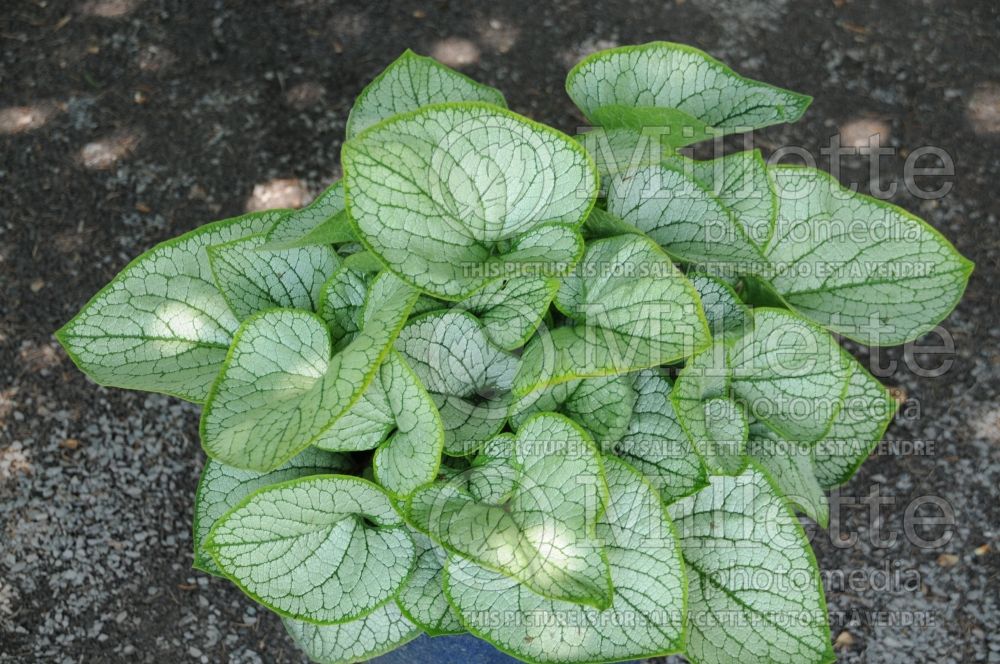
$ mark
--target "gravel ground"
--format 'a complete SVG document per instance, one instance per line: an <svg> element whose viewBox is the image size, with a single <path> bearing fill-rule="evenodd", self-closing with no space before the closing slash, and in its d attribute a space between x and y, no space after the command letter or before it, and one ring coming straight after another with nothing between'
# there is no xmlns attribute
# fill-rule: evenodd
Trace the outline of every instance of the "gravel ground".
<svg viewBox="0 0 1000 664"><path fill-rule="evenodd" d="M598 47L663 39L687 42L708 50L748 75L813 94L817 99L803 123L759 132L757 144L766 149L793 143L815 153L838 131L848 143L877 130L898 155L884 158L880 182L900 181L906 154L923 145L940 146L956 160L952 192L940 201L921 201L901 187L892 200L927 218L978 264L966 297L944 328L957 350L942 357L913 347L882 354L896 365L884 378L907 401L884 446L844 491L833 524L858 541L843 543L834 529L815 532L814 542L825 575L838 655L843 662L1000 662L1000 372L996 179L1000 170L1000 9L994 0L703 0L544 3L513 0L486 3L410 2L103 0L5 0L0 16L0 432L0 662L301 662L274 616L256 611L236 588L191 570L189 525L200 464L196 408L169 398L96 388L74 369L51 334L134 255L163 239L245 209L302 203L339 175L338 152L347 111L362 86L405 47L436 55L505 92L513 109L570 131L582 123L561 88L565 72L581 55ZM934 548L916 544L941 534L906 527L929 508L912 508L920 496L940 497L955 514L950 539ZM869 186L868 159L851 158L842 175ZM935 378L918 369L944 360L953 365ZM850 502L878 491L881 508ZM892 531L894 543L876 540Z"/></svg>

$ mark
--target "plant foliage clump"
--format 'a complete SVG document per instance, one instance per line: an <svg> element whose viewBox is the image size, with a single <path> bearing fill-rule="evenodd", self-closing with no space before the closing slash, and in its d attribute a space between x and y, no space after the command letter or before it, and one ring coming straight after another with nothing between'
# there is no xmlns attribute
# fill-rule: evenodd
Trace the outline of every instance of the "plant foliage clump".
<svg viewBox="0 0 1000 664"><path fill-rule="evenodd" d="M293 639L317 662L350 662L387 652L417 636L469 632L526 661L553 663L616 661L682 652L694 662L823 662L833 658L818 568L795 512L827 524L826 490L847 481L882 436L896 408L885 388L836 342L831 332L868 344L907 342L934 328L960 300L972 267L937 231L898 207L847 191L824 173L801 167L769 166L755 150L697 162L677 149L707 138L799 119L810 98L742 77L699 50L661 42L594 53L571 70L566 91L594 127L574 138L509 111L500 92L408 51L364 89L350 114L342 156L344 177L305 209L267 211L209 224L151 249L130 264L57 334L79 367L101 385L159 392L203 404L199 433L207 456L194 513L195 567L230 580L282 618Z"/></svg>

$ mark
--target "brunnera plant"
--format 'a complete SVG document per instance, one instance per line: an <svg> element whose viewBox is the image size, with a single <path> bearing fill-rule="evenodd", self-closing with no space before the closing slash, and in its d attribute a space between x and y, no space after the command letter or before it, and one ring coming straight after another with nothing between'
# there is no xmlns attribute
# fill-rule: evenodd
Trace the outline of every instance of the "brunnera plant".
<svg viewBox="0 0 1000 664"><path fill-rule="evenodd" d="M215 222L156 246L132 262L57 334L77 365L98 384L158 392L203 404L200 432L207 459L198 490L194 519L195 567L228 579L282 618L294 641L317 662L349 662L380 655L418 636L470 633L527 662L606 662L683 652L692 662L825 662L833 658L818 566L795 513L828 523L827 490L847 481L881 438L896 409L886 389L837 343L831 332L868 344L902 344L932 329L959 301L973 266L937 231L898 207L845 190L824 173L801 167L767 166L757 151L697 162L677 150L703 139L799 119L811 98L747 79L695 48L661 42L604 51L585 58L569 74L566 91L594 127L574 138L509 111L501 93L408 50L363 90L349 116L342 154L344 177L305 209L268 211Z"/></svg>

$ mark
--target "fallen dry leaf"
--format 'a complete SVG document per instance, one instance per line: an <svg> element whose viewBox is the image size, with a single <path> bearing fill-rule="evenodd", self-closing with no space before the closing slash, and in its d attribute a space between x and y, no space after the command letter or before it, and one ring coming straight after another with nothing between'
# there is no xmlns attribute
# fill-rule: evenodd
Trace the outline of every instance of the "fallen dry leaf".
<svg viewBox="0 0 1000 664"><path fill-rule="evenodd" d="M949 568L954 566L958 563L960 559L958 555L954 554L943 554L938 555L937 561L938 565L945 568Z"/></svg>
<svg viewBox="0 0 1000 664"><path fill-rule="evenodd" d="M845 650L850 648L855 642L854 637L847 631L842 631L836 638L834 642L833 647L838 650Z"/></svg>

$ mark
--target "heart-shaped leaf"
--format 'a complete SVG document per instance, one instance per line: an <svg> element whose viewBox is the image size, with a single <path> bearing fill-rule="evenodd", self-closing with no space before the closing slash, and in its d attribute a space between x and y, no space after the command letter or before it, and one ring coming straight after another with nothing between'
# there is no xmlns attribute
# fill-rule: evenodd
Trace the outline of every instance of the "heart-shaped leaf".
<svg viewBox="0 0 1000 664"><path fill-rule="evenodd" d="M499 279L488 284L468 298L461 301L455 305L474 313L483 325L484 330L492 342L504 350L512 350L523 346L534 333L540 324L559 287L559 282L556 278L536 277L519 277L508 279Z"/></svg>
<svg viewBox="0 0 1000 664"><path fill-rule="evenodd" d="M748 309L730 285L722 280L698 272L688 272L686 276L698 292L706 317L714 338L735 338L743 335L751 327L751 319Z"/></svg>
<svg viewBox="0 0 1000 664"><path fill-rule="evenodd" d="M847 482L880 441L898 408L898 404L886 388L852 357L849 362L851 373L843 403L826 435L815 444L814 467L818 481L824 488L829 489Z"/></svg>
<svg viewBox="0 0 1000 664"><path fill-rule="evenodd" d="M709 343L710 336L697 292L653 241L641 235L630 234L591 242L575 272L564 279L554 302L561 311L578 322L577 326L560 328L537 336L526 346L514 385L514 394L519 397L545 387L580 378L615 375L673 362L692 354Z"/></svg>
<svg viewBox="0 0 1000 664"><path fill-rule="evenodd" d="M415 493L407 504L409 522L449 550L515 579L543 596L606 608L612 599L606 556L595 535L596 524L608 496L599 452L582 428L560 414L544 413L526 421L511 441L510 458L517 479L509 498L499 505L479 501L470 490L465 476L432 485Z"/></svg>
<svg viewBox="0 0 1000 664"><path fill-rule="evenodd" d="M274 309L255 315L243 323L201 416L201 442L209 456L230 465L251 470L267 471L280 466L322 435L362 395L402 326L417 293L386 272L373 282L364 310L369 317L353 340L341 351L332 355L330 332L318 315L298 310Z"/></svg>
<svg viewBox="0 0 1000 664"><path fill-rule="evenodd" d="M776 664L824 664L833 661L825 602L816 560L797 520L760 471L752 467L739 476L712 476L710 486L668 508L678 530L689 582L686 656L700 664L741 664L745 662L772 662Z"/></svg>
<svg viewBox="0 0 1000 664"><path fill-rule="evenodd" d="M318 196L314 201L304 208L291 212L282 222L265 234L267 241L263 248L275 251L286 249L356 242L348 220L345 208L343 182L337 181Z"/></svg>
<svg viewBox="0 0 1000 664"><path fill-rule="evenodd" d="M777 199L766 163L758 150L735 153L713 160L693 160L675 153L661 144L655 134L633 129L616 129L596 128L576 137L594 158L601 176L601 194L606 197L609 190L608 183L613 182L617 175L626 180L629 175L647 168L664 165L681 172L710 193L728 211L744 230L749 239L759 247L765 246L772 234L777 214ZM629 231L619 230L615 235Z"/></svg>
<svg viewBox="0 0 1000 664"><path fill-rule="evenodd" d="M535 259L553 265L572 260L579 247L575 229L587 215L596 196L597 176L593 162L578 144L556 131L493 105L472 103L434 104L375 125L344 145L342 157L350 216L363 243L405 280L431 295L455 301L466 297L503 273L505 244L513 245L511 260L521 262L533 257L517 247L520 239L542 229L549 254ZM565 238L554 244L551 233L561 233Z"/></svg>
<svg viewBox="0 0 1000 664"><path fill-rule="evenodd" d="M466 631L455 612L448 602L443 590L444 569L447 553L425 535L413 530L411 536L416 546L417 554L416 563L413 573L400 592L397 598L397 603L409 619L431 636L462 633Z"/></svg>
<svg viewBox="0 0 1000 664"><path fill-rule="evenodd" d="M355 403L315 440L313 444L322 449L345 452L371 450L376 448L392 434L395 427L396 416L380 379L383 368L388 376L392 370L385 367L391 360L392 352L390 353L363 394ZM423 410L423 399L414 402Z"/></svg>
<svg viewBox="0 0 1000 664"><path fill-rule="evenodd" d="M584 241L578 229L579 224L555 223L541 224L519 236L511 242L502 244L509 245L498 260L490 260L484 268L487 275L494 273L501 275L526 276L547 276L553 274L561 276L569 272L583 254L584 248Z"/></svg>
<svg viewBox="0 0 1000 664"><path fill-rule="evenodd" d="M702 403L708 435L708 439L712 441L726 460L722 467L723 471L728 474L739 472L745 465L745 456L749 430L749 423L743 408L729 398L713 398Z"/></svg>
<svg viewBox="0 0 1000 664"><path fill-rule="evenodd" d="M609 181L607 203L608 211L644 232L677 259L700 266L707 271L725 270L732 273L768 273L768 262L735 215L705 186L680 167L666 163L625 172Z"/></svg>
<svg viewBox="0 0 1000 664"><path fill-rule="evenodd" d="M670 398L672 383L659 369L650 369L633 374L633 386L637 396L626 434L614 448L615 453L641 472L668 503L694 492L707 484L707 475L705 467L679 422Z"/></svg>
<svg viewBox="0 0 1000 664"><path fill-rule="evenodd" d="M322 287L317 308L317 312L329 327L335 348L345 345L354 337L360 328L360 312L364 304L369 283L368 275L346 265L342 265L337 271L332 274Z"/></svg>
<svg viewBox="0 0 1000 664"><path fill-rule="evenodd" d="M630 376L623 375L580 380L563 383L526 395L511 405L511 423L516 428L533 414L541 412L557 412L565 415L581 426L594 440L602 450L610 449L623 438L632 417L636 396Z"/></svg>
<svg viewBox="0 0 1000 664"><path fill-rule="evenodd" d="M750 416L765 423L785 439L800 442L811 442L820 439L828 430L834 417L840 408L847 388L850 368L840 347L826 331L787 310L759 308L753 311L753 329L728 347L728 359L732 374L731 392L745 407Z"/></svg>
<svg viewBox="0 0 1000 664"><path fill-rule="evenodd" d="M404 53L379 74L359 95L348 117L346 128L346 137L351 139L370 126L399 114L416 110L426 105L447 102L476 101L488 103L505 108L506 102L502 94L496 89L479 83L431 58L418 55L408 49Z"/></svg>
<svg viewBox="0 0 1000 664"><path fill-rule="evenodd" d="M383 390L392 418L395 432L378 447L372 462L374 475L380 485L395 497L407 496L421 486L434 480L437 476L444 444L444 431L440 415L432 399L413 371L397 351L392 351L380 368L378 387ZM374 380L368 391L375 385Z"/></svg>
<svg viewBox="0 0 1000 664"><path fill-rule="evenodd" d="M973 268L973 263L960 255L946 238L919 218L892 204L845 190L831 175L809 168L784 166L771 169L780 203L776 231L766 250L776 270L772 283L785 302L800 313L845 336L869 345L894 345L911 341L932 329L958 304Z"/></svg>
<svg viewBox="0 0 1000 664"><path fill-rule="evenodd" d="M829 505L825 494L816 477L814 467L815 445L811 443L799 443L783 440L775 433L763 425L756 423L750 428L750 439L748 445L748 456L758 463L759 468L768 474L779 493L790 503L794 505L825 529L829 523Z"/></svg>
<svg viewBox="0 0 1000 664"><path fill-rule="evenodd" d="M223 576L209 553L204 549L204 543L212 527L221 517L251 494L264 487L303 477L349 470L351 465L349 459L344 455L327 452L312 448L308 448L279 469L264 473L237 469L208 458L203 469L195 497L193 534L194 548L194 567L217 576Z"/></svg>
<svg viewBox="0 0 1000 664"><path fill-rule="evenodd" d="M764 247L771 237L776 223L778 202L767 166L759 150L734 153L714 160L695 160L676 155L669 156L665 162L690 176L707 190L730 212L752 242L759 247Z"/></svg>
<svg viewBox="0 0 1000 664"><path fill-rule="evenodd" d="M340 259L330 245L318 245L275 250L265 248L266 238L261 234L208 247L209 259L216 285L237 317L241 320L269 308L286 307L316 311L324 282L340 266Z"/></svg>
<svg viewBox="0 0 1000 664"><path fill-rule="evenodd" d="M319 625L287 618L282 619L283 624L294 642L312 661L321 664L353 664L387 653L419 636L421 629L407 619L395 602L391 602L358 619L339 624Z"/></svg>
<svg viewBox="0 0 1000 664"><path fill-rule="evenodd" d="M601 180L601 197L607 196L607 182L617 175L660 164L669 158L677 156L673 149L663 144L657 128L646 129L619 127L595 127L575 137L592 156L598 168Z"/></svg>
<svg viewBox="0 0 1000 664"><path fill-rule="evenodd" d="M361 398L312 443L321 449L344 452L377 449L372 460L374 479L394 497L404 496L437 477L444 443L444 432L440 416L432 399L405 360L395 351L390 351Z"/></svg>
<svg viewBox="0 0 1000 664"><path fill-rule="evenodd" d="M566 83L567 93L593 123L611 128L620 127L639 129L654 127L662 143L670 147L678 147L714 136L798 120L812 101L809 97L739 76L730 68L699 50L685 45L666 42L652 42L647 44L608 49L586 57L570 71Z"/></svg>
<svg viewBox="0 0 1000 664"><path fill-rule="evenodd" d="M675 530L655 489L638 472L620 460L607 459L606 469L610 498L607 512L599 525L599 534L605 542L614 590L613 606L604 610L546 598L514 580L453 555L447 565L446 592L471 631L506 651L531 662L582 663L652 657L678 652L684 641L686 580Z"/></svg>
<svg viewBox="0 0 1000 664"><path fill-rule="evenodd" d="M747 418L741 408L730 400L731 373L726 356L725 347L722 343L717 343L690 359L680 372L671 392L670 396L678 421L710 472L717 474L732 474L740 472L746 465L745 448L748 432Z"/></svg>
<svg viewBox="0 0 1000 664"><path fill-rule="evenodd" d="M516 437L509 433L502 433L487 442L483 449L472 461L470 467L466 470L462 479L467 483L466 488L475 501L495 505L503 505L509 502L519 484L519 471L514 460L513 454L516 444Z"/></svg>
<svg viewBox="0 0 1000 664"><path fill-rule="evenodd" d="M87 303L77 315L55 334L77 366L100 385L165 393L198 403L206 400L212 382L220 370L239 322L216 287L211 272L206 247L258 234L269 229L286 215L286 211L267 211L209 224L156 246L135 259Z"/></svg>
<svg viewBox="0 0 1000 664"><path fill-rule="evenodd" d="M473 453L502 428L507 418L510 385L517 367L517 358L494 345L487 336L481 322L470 313L458 310L439 310L413 318L404 327L396 341L396 347L407 360L429 392L440 412L445 431L445 452L453 456Z"/></svg>
<svg viewBox="0 0 1000 664"><path fill-rule="evenodd" d="M392 599L409 576L415 559L414 544L387 495L372 483L352 476L329 475L301 478L257 491L217 521L204 545L224 573L254 599L282 615L319 624L341 623L364 616Z"/></svg>

